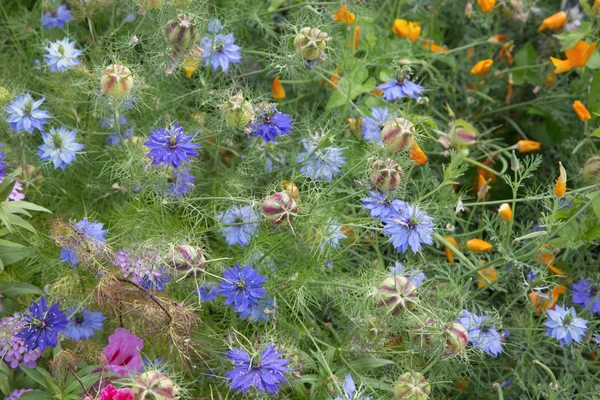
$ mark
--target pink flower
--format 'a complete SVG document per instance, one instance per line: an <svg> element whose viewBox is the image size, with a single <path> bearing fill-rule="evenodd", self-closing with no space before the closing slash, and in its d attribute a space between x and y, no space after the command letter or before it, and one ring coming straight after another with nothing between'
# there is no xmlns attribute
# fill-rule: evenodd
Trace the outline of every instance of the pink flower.
<svg viewBox="0 0 600 400"><path fill-rule="evenodd" d="M120 389L116 389L113 385L108 385L102 392L99 400L134 400L131 394L131 390L128 388ZM93 400L89 397L87 397L83 400Z"/></svg>
<svg viewBox="0 0 600 400"><path fill-rule="evenodd" d="M143 370L143 364L140 356L140 352L143 348L143 339L131 334L127 329L121 328L116 328L114 332L108 339L108 345L103 349L102 353L106 359L106 365L110 371L123 375L127 375L131 372L140 374ZM114 399L122 400L120 397Z"/></svg>
<svg viewBox="0 0 600 400"><path fill-rule="evenodd" d="M21 192L23 188L22 184L20 182L16 182L11 193L8 197L7 201L20 201L24 199L25 198L25 194L21 193ZM0 178L0 183L2 183L4 179L5 178Z"/></svg>

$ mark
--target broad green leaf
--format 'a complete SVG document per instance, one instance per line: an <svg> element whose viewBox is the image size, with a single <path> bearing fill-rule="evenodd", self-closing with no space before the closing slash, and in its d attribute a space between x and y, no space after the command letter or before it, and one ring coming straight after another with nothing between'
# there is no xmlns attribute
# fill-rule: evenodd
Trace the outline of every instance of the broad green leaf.
<svg viewBox="0 0 600 400"><path fill-rule="evenodd" d="M27 247L19 248L12 247L0 246L0 260L2 261L3 267L17 262L27 257L31 254L31 250Z"/></svg>
<svg viewBox="0 0 600 400"><path fill-rule="evenodd" d="M587 107L590 113L600 113L600 71L595 73L591 84L589 93L587 101ZM594 131L593 135L596 133Z"/></svg>
<svg viewBox="0 0 600 400"><path fill-rule="evenodd" d="M586 65L586 67L593 69L597 69L600 68L600 54L598 51L594 51L592 55L588 61Z"/></svg>
<svg viewBox="0 0 600 400"><path fill-rule="evenodd" d="M355 360L348 363L349 369L360 370L369 370L382 367L386 365L393 364L393 361L385 359L375 358L362 358L364 359Z"/></svg>
<svg viewBox="0 0 600 400"><path fill-rule="evenodd" d="M565 51L570 49L574 47L577 43L579 41L585 38L590 32L591 27L591 23L586 21L582 23L578 29L574 31L566 31L562 33L554 35L561 43L561 51Z"/></svg>
<svg viewBox="0 0 600 400"><path fill-rule="evenodd" d="M8 198L12 192L13 189L16 184L16 181L11 182L11 180L6 177L0 185L0 202L5 202Z"/></svg>
<svg viewBox="0 0 600 400"><path fill-rule="evenodd" d="M600 127L598 128L591 133L590 136L595 137L600 137Z"/></svg>
<svg viewBox="0 0 600 400"><path fill-rule="evenodd" d="M27 246L24 246L24 245L6 240L0 239L0 246L9 247L18 247L23 248Z"/></svg>
<svg viewBox="0 0 600 400"><path fill-rule="evenodd" d="M594 199L593 200L591 204L594 212L597 218L600 218L600 196L597 195L597 193L590 193L585 196L590 200Z"/></svg>
<svg viewBox="0 0 600 400"><path fill-rule="evenodd" d="M6 218L10 221L11 225L16 226L18 226L26 229L33 233L37 233L34 227L28 222L22 218L16 215L12 214L6 214Z"/></svg>
<svg viewBox="0 0 600 400"><path fill-rule="evenodd" d="M514 67L524 67L534 65L536 64L537 55L534 47L529 41L514 54ZM528 81L533 83L537 77L536 68L526 69L516 70L512 72L513 85L521 85Z"/></svg>
<svg viewBox="0 0 600 400"><path fill-rule="evenodd" d="M375 86L375 82L374 78L368 78L368 71L363 68L354 72L350 77L346 76L341 78L336 89L332 94L325 108L329 110L329 109L341 106L354 99L361 94L372 91Z"/></svg>
<svg viewBox="0 0 600 400"><path fill-rule="evenodd" d="M39 295L43 295L44 293L42 290L35 286L28 283L22 282L13 281L13 282L0 283L0 293L5 297L13 297L19 295L30 294Z"/></svg>
<svg viewBox="0 0 600 400"><path fill-rule="evenodd" d="M20 396L19 399L22 400L52 400L52 395L46 392L36 391L30 391L32 392L27 392Z"/></svg>
<svg viewBox="0 0 600 400"><path fill-rule="evenodd" d="M24 201L10 201L12 202L8 202L3 206L6 208L17 209L24 209L34 211L39 211L44 212L51 213L51 211L43 207L30 202Z"/></svg>

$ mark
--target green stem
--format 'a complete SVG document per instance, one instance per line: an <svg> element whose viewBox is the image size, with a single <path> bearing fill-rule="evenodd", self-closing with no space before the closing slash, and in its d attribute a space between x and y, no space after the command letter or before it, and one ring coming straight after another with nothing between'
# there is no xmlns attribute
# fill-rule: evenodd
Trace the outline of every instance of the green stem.
<svg viewBox="0 0 600 400"><path fill-rule="evenodd" d="M533 360L532 362L534 365L538 365L548 374L551 379L553 387L552 388L553 390L557 390L559 385L557 380L554 374L550 368L537 360Z"/></svg>

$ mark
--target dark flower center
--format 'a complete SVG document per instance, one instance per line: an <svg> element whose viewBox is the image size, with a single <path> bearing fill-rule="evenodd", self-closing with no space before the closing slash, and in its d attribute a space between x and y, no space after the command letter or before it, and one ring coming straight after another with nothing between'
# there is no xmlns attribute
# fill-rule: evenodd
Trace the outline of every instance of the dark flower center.
<svg viewBox="0 0 600 400"><path fill-rule="evenodd" d="M173 134L172 134L169 139L169 147L171 148L175 148L177 145L177 136Z"/></svg>
<svg viewBox="0 0 600 400"><path fill-rule="evenodd" d="M244 221L242 217L240 216L236 216L234 222L237 224L243 223Z"/></svg>
<svg viewBox="0 0 600 400"><path fill-rule="evenodd" d="M27 102L24 106L24 114L27 115L31 114L32 108L32 104L31 102Z"/></svg>
<svg viewBox="0 0 600 400"><path fill-rule="evenodd" d="M408 224L408 228L413 228L419 224L419 220L415 217L413 217L409 220Z"/></svg>
<svg viewBox="0 0 600 400"><path fill-rule="evenodd" d="M74 321L78 324L82 324L84 321L83 315L81 314L75 316Z"/></svg>
<svg viewBox="0 0 600 400"><path fill-rule="evenodd" d="M236 282L236 286L237 285L239 289L245 289L246 287L246 282L242 280L240 280Z"/></svg>
<svg viewBox="0 0 600 400"><path fill-rule="evenodd" d="M570 325L573 319L573 315L570 313L567 313L563 319L563 325L566 326Z"/></svg>
<svg viewBox="0 0 600 400"><path fill-rule="evenodd" d="M224 49L224 44L222 43L216 43L214 46L214 51L218 53L223 53Z"/></svg>

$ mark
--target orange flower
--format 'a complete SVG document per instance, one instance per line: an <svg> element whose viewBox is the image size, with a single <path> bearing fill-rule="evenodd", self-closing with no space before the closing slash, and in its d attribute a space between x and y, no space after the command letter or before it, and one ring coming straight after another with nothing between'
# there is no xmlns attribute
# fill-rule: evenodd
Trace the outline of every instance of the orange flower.
<svg viewBox="0 0 600 400"><path fill-rule="evenodd" d="M504 41L505 39L505 35L498 34L490 37L487 42L491 44L498 44Z"/></svg>
<svg viewBox="0 0 600 400"><path fill-rule="evenodd" d="M485 76L489 71L493 64L493 60L489 59L484 60L480 61L479 62L475 64L471 70L471 74L481 77L481 76Z"/></svg>
<svg viewBox="0 0 600 400"><path fill-rule="evenodd" d="M345 234L347 239L357 240L358 238L358 234L357 232L353 230L351 226L342 226L341 231Z"/></svg>
<svg viewBox="0 0 600 400"><path fill-rule="evenodd" d="M553 72L549 72L545 79L545 81L546 87L549 89L555 84L557 80L557 75Z"/></svg>
<svg viewBox="0 0 600 400"><path fill-rule="evenodd" d="M485 177L481 175L478 176L477 185L477 193L478 199L485 199L488 193L491 188L489 181L485 179Z"/></svg>
<svg viewBox="0 0 600 400"><path fill-rule="evenodd" d="M501 204L498 210L498 212L501 218L508 222L511 220L512 216L512 210L509 204L508 203L504 203L502 204Z"/></svg>
<svg viewBox="0 0 600 400"><path fill-rule="evenodd" d="M423 151L417 143L413 143L413 145L410 151L410 155L409 156L410 160L414 162L415 165L422 165L426 163L427 161L427 157Z"/></svg>
<svg viewBox="0 0 600 400"><path fill-rule="evenodd" d="M578 100L576 100L573 105L573 108L575 112L581 121L585 121L591 119L591 115L587 109L584 104L583 104Z"/></svg>
<svg viewBox="0 0 600 400"><path fill-rule="evenodd" d="M383 95L383 91L381 91L376 88L375 87L372 91L372 92L375 96L380 97Z"/></svg>
<svg viewBox="0 0 600 400"><path fill-rule="evenodd" d="M336 89L340 80L339 73L339 68L336 67L333 71L333 73L331 77L330 78L330 82L328 82L328 86L334 89Z"/></svg>
<svg viewBox="0 0 600 400"><path fill-rule="evenodd" d="M539 150L542 144L536 141L526 140L521 140L517 142L517 147L519 152L524 153Z"/></svg>
<svg viewBox="0 0 600 400"><path fill-rule="evenodd" d="M485 181L490 181L491 184L495 183L497 179L496 175L491 172L488 170L478 166L477 169L477 174L483 176L485 179ZM491 168L494 165L495 161L494 157L493 157L486 159L486 160L483 164L486 166ZM480 186L477 184L475 185L477 192L480 188ZM479 181L479 178L477 178L477 182Z"/></svg>
<svg viewBox="0 0 600 400"><path fill-rule="evenodd" d="M500 56L500 62L503 62L505 57L506 57L507 62L510 66L511 65L515 62L514 61L512 54L512 50L513 50L515 46L513 42L511 40L511 42L504 43L501 49Z"/></svg>
<svg viewBox="0 0 600 400"><path fill-rule="evenodd" d="M498 274L497 270L493 267L489 267L478 271L477 288L484 288L490 286L494 281L498 279Z"/></svg>
<svg viewBox="0 0 600 400"><path fill-rule="evenodd" d="M283 99L286 97L286 93L284 88L281 82L280 81L280 76L276 76L272 83L271 87L272 93L272 97L275 99Z"/></svg>
<svg viewBox="0 0 600 400"><path fill-rule="evenodd" d="M558 268L551 263L554 261L555 257L548 244L545 244L539 254L540 254L536 261L541 261L553 272L557 275L562 276L566 276L566 274Z"/></svg>
<svg viewBox="0 0 600 400"><path fill-rule="evenodd" d="M490 252L493 247L492 244L489 243L480 239L472 239L467 242L467 245L468 249L474 252L480 253L481 252Z"/></svg>
<svg viewBox="0 0 600 400"><path fill-rule="evenodd" d="M555 185L554 189L554 193L557 198L563 198L565 194L566 190L567 174L561 162L559 162L559 170L560 172L559 177L556 182Z"/></svg>
<svg viewBox="0 0 600 400"><path fill-rule="evenodd" d="M197 57L193 55L189 55L183 59L183 64L182 69L186 72L186 76L187 78L191 78L193 73L200 65L200 63Z"/></svg>
<svg viewBox="0 0 600 400"><path fill-rule="evenodd" d="M449 263L454 263L454 255L451 249L447 247L444 249L446 256ZM458 246L456 240L452 237L445 237L444 239L456 248L458 248Z"/></svg>
<svg viewBox="0 0 600 400"><path fill-rule="evenodd" d="M544 19L542 23L538 29L539 32L541 32L548 29L552 31L557 31L563 28L566 23L567 19L567 14L563 11L556 13L545 19Z"/></svg>
<svg viewBox="0 0 600 400"><path fill-rule="evenodd" d="M488 13L492 12L493 7L495 6L496 0L477 0L477 2L480 7L482 12L484 13Z"/></svg>
<svg viewBox="0 0 600 400"><path fill-rule="evenodd" d="M334 20L336 20L341 23L349 24L353 24L355 20L355 14L349 11L348 10L346 5L342 5L332 16Z"/></svg>
<svg viewBox="0 0 600 400"><path fill-rule="evenodd" d="M566 60L562 60L551 57L551 61L556 68L554 71L555 74L558 74L570 71L573 68L584 68L596 48L597 42L590 44L580 40L572 49L566 51L565 54L567 58Z"/></svg>
<svg viewBox="0 0 600 400"><path fill-rule="evenodd" d="M398 36L404 38L409 38L413 43L417 40L420 35L421 30L420 23L416 21L409 21L402 19L395 19L393 24L392 31Z"/></svg>
<svg viewBox="0 0 600 400"><path fill-rule="evenodd" d="M543 311L550 310L554 309L557 302L558 298L561 294L565 294L567 290L565 286L559 284L547 293L537 292L533 292L528 295L533 305L536 309L537 316Z"/></svg>
<svg viewBox="0 0 600 400"><path fill-rule="evenodd" d="M439 46L436 42L430 39L424 39L423 49L424 48L428 49L431 51L435 53L444 53L448 51L447 47L443 47Z"/></svg>

